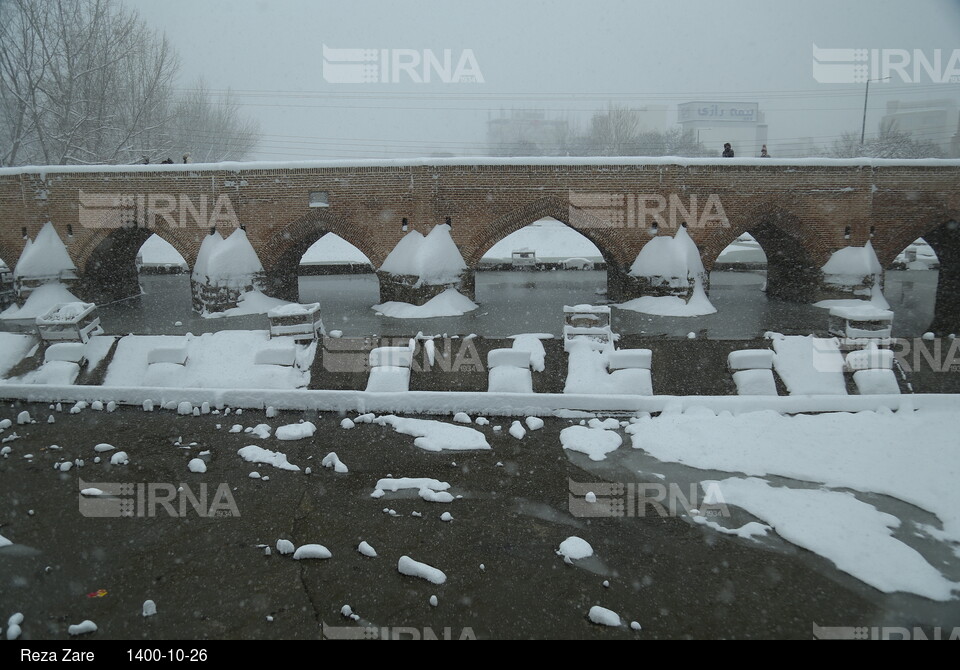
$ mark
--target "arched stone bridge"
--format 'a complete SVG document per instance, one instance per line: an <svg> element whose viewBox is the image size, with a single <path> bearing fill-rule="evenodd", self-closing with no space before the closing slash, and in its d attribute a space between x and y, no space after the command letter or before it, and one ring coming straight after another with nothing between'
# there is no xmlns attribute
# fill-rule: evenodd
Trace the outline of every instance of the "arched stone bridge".
<svg viewBox="0 0 960 670"><path fill-rule="evenodd" d="M193 266L202 239L215 226L225 234L242 224L278 292L296 287L297 266L304 251L323 234L331 231L360 248L378 268L408 228L426 233L436 224L450 222L453 237L471 269L498 240L547 215L578 230L596 244L607 261L611 294L623 297L627 270L651 235L674 234L678 225L686 225L708 271L723 248L745 231L754 235L768 256L768 289L774 297L809 300L818 286L819 269L838 248L872 243L884 267L913 240L922 236L933 246L941 261L937 322L942 330L960 331L960 230L960 161L936 160L609 159L605 158L511 159L435 159L434 160L57 167L0 169L0 258L13 266L28 236L33 237L47 220L53 222L87 284L122 290L135 276L134 262L138 248L151 232L165 238Z"/></svg>

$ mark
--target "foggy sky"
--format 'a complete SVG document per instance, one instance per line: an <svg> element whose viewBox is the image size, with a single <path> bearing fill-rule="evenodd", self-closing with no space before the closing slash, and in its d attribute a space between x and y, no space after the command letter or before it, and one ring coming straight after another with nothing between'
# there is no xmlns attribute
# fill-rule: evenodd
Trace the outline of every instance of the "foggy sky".
<svg viewBox="0 0 960 670"><path fill-rule="evenodd" d="M668 126L676 122L676 104L692 100L733 100L759 103L768 123L770 144L808 136L825 145L845 131L859 132L863 110L863 84L819 84L812 76L812 47L943 50L945 59L960 46L960 0L868 0L784 2L771 0L646 2L627 0L489 0L473 2L410 0L405 2L288 0L123 0L151 26L165 32L182 58L180 85L187 88L200 75L214 89L234 88L245 111L258 119L264 136L257 159L361 158L422 156L440 152L468 155L485 154L486 120L503 109L542 109L586 126L590 113L612 103L620 105L668 104ZM337 48L452 50L455 58L466 48L473 51L485 83L400 83L330 84L322 77L322 45ZM949 97L960 100L960 84L921 83L871 83L867 131L875 133L888 99L919 100Z"/></svg>

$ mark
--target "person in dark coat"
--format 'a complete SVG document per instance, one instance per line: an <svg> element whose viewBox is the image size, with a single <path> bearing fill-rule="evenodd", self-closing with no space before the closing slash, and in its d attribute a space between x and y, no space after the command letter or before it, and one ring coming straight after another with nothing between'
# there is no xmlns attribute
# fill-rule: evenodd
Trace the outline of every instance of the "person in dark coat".
<svg viewBox="0 0 960 670"><path fill-rule="evenodd" d="M760 157L762 157L769 158L770 156L767 149L767 146L764 144L762 147Z"/></svg>
<svg viewBox="0 0 960 670"><path fill-rule="evenodd" d="M724 150L722 153L722 157L731 158L735 156L734 152L730 143L724 143Z"/></svg>

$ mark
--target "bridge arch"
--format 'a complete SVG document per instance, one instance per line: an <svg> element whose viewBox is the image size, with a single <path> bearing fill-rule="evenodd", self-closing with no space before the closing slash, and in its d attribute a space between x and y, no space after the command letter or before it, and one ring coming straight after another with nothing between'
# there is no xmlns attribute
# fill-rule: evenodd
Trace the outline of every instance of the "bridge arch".
<svg viewBox="0 0 960 670"><path fill-rule="evenodd" d="M278 230L264 243L254 244L267 274L268 292L284 299L296 301L298 297L298 271L301 259L308 249L327 233L334 233L357 248L377 267L383 260L375 244L378 237L365 227L352 224L342 217L318 212L312 212Z"/></svg>
<svg viewBox="0 0 960 670"><path fill-rule="evenodd" d="M816 233L797 216L790 211L774 206L766 206L753 210L742 216L730 219L730 228L718 229L700 250L707 272L711 270L721 252L744 233L749 233L758 243L767 257L767 293L769 297L796 302L811 302L819 285L820 273L816 250L811 248L811 241L816 239Z"/></svg>
<svg viewBox="0 0 960 670"><path fill-rule="evenodd" d="M878 256L883 267L889 267L901 250L920 237L927 242L937 255L940 265L937 281L933 323L929 329L939 335L960 334L960 210L942 213L925 223L902 226L897 231L898 235L891 235Z"/></svg>
<svg viewBox="0 0 960 670"><path fill-rule="evenodd" d="M615 231L624 229L614 229L604 222L576 208L570 206L566 199L546 197L536 201L502 216L480 230L462 250L466 264L471 268L476 268L482 258L496 243L517 231L543 218L552 218L568 226L588 239L598 248L609 270L632 262L632 258L625 262L616 251L618 247Z"/></svg>
<svg viewBox="0 0 960 670"><path fill-rule="evenodd" d="M87 298L96 301L107 301L125 298L140 294L139 274L136 262L140 248L154 234L171 244L184 259L191 268L195 262L201 234L198 229L196 245L190 244L190 235L175 234L167 227L151 228L130 223L126 225L109 229L99 229L87 236L82 245L73 250L74 261L80 271L82 289Z"/></svg>

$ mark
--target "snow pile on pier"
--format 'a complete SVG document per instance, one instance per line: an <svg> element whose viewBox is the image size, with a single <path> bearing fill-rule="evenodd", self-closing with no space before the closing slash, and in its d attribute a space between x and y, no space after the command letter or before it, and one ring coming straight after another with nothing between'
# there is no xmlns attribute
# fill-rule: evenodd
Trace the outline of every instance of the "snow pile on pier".
<svg viewBox="0 0 960 670"><path fill-rule="evenodd" d="M459 251L450 234L450 227L444 223L434 227L426 237L416 230L408 233L387 257L380 269L388 274L418 276L417 286L450 284L458 282L461 274L467 267Z"/></svg>
<svg viewBox="0 0 960 670"><path fill-rule="evenodd" d="M55 277L68 273L72 276L76 274L76 268L52 223L48 221L43 226L34 241L28 239L14 270L14 277L19 278L32 278Z"/></svg>
<svg viewBox="0 0 960 670"><path fill-rule="evenodd" d="M674 237L664 236L653 237L640 251L629 272L630 276L647 280L651 286L673 289L681 293L689 290L692 282L692 290L687 300L677 296L645 296L617 305L622 309L663 316L699 316L712 314L717 311L707 297L704 287L705 270L697 247L684 227L680 227Z"/></svg>

